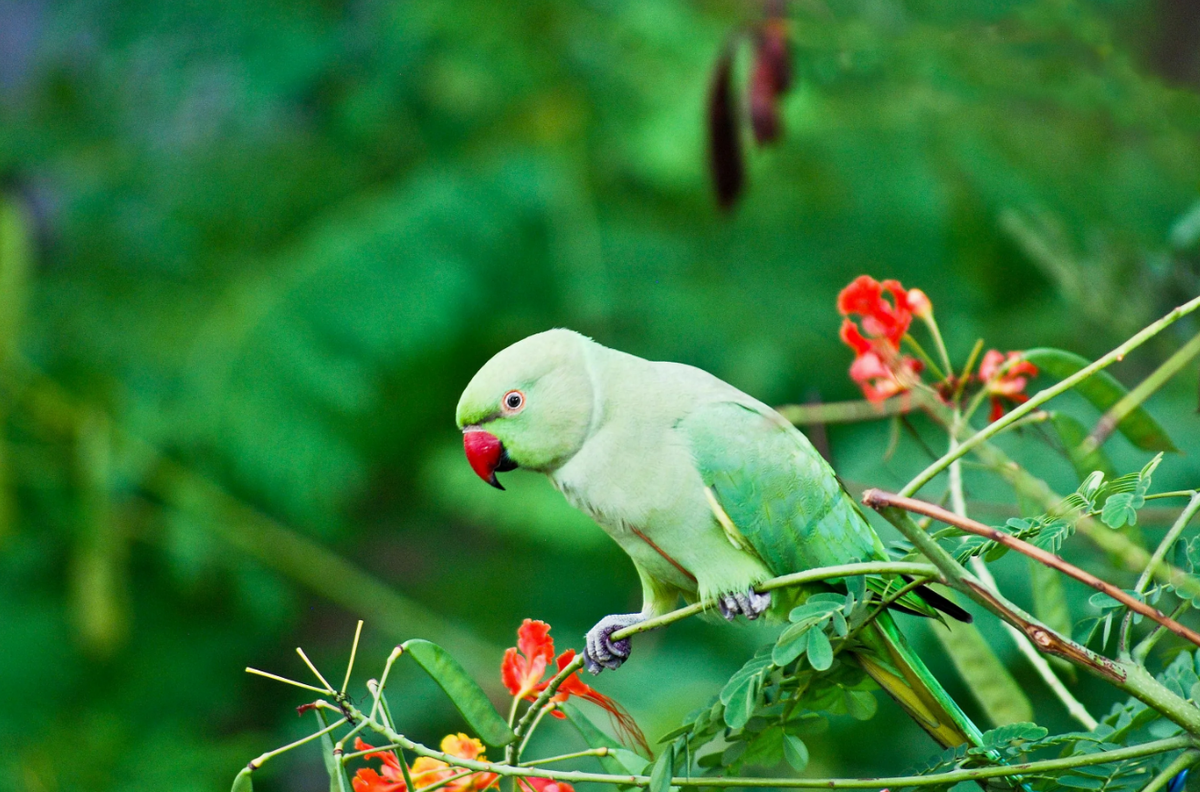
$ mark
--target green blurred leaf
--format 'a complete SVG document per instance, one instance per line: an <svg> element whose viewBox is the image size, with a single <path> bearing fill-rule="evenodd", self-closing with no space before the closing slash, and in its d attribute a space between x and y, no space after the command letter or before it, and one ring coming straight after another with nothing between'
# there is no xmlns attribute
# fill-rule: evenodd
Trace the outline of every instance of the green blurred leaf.
<svg viewBox="0 0 1200 792"><path fill-rule="evenodd" d="M1070 461L1081 481L1086 481L1091 474L1097 471L1110 478L1115 476L1115 470L1101 446L1087 454L1081 447L1088 435L1088 429L1079 421L1069 414L1051 411L1051 424L1061 441Z"/></svg>
<svg viewBox="0 0 1200 792"><path fill-rule="evenodd" d="M607 748L609 752L608 756L596 757L606 772L617 775L630 774L643 774L649 761L634 752L624 748L619 742L608 735L598 727L582 712L570 702L561 702L558 708L576 729L589 748Z"/></svg>
<svg viewBox="0 0 1200 792"><path fill-rule="evenodd" d="M1014 679L974 624L951 621L941 627L934 625L933 631L945 648L959 674L992 723L998 726L1032 720L1033 708L1024 691Z"/></svg>
<svg viewBox="0 0 1200 792"><path fill-rule="evenodd" d="M662 751L654 763L651 771L648 792L668 792L671 787L671 781L673 776L675 757L675 747L672 743Z"/></svg>
<svg viewBox="0 0 1200 792"><path fill-rule="evenodd" d="M413 639L401 644L405 655L412 657L443 690L469 725L485 743L495 746L503 746L515 739L515 735L506 722L499 714L478 684L468 675L459 663L442 648L431 642L420 639Z"/></svg>
<svg viewBox="0 0 1200 792"><path fill-rule="evenodd" d="M809 752L805 743L797 736L790 734L785 734L783 740L783 750L784 758L792 768L799 772L804 770L807 766L809 761Z"/></svg>
<svg viewBox="0 0 1200 792"><path fill-rule="evenodd" d="M1151 451L1173 451L1177 450L1165 431L1143 407L1138 406L1117 425L1117 429L1137 447ZM1053 348L1035 348L1022 353L1023 358L1036 365L1041 373L1058 380L1065 379L1089 365L1091 361L1073 353ZM1073 388L1102 413L1106 411L1129 391L1106 371L1099 371Z"/></svg>
<svg viewBox="0 0 1200 792"><path fill-rule="evenodd" d="M329 786L330 792L350 792L350 785L346 778L344 765L334 754L335 747L331 732L321 735L320 742L323 760L329 779ZM321 709L316 709L315 713L320 729L325 729L330 725L326 717L325 711Z"/></svg>
<svg viewBox="0 0 1200 792"><path fill-rule="evenodd" d="M233 783L231 792L252 792L253 788L251 777L252 772L248 766L241 770L235 778Z"/></svg>

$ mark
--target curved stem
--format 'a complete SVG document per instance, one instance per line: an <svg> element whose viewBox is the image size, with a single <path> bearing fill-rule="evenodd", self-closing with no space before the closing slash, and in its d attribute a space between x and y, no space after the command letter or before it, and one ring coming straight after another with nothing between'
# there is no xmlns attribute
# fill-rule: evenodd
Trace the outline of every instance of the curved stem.
<svg viewBox="0 0 1200 792"><path fill-rule="evenodd" d="M947 468L949 464L994 435L1055 397L1069 390L1095 373L1124 358L1129 353L1182 317L1200 308L1200 296L1178 307L1145 328L1108 353L1072 375L1037 393L1026 402L965 440L958 448L931 464L904 487L899 494L903 496L911 496L938 474Z"/></svg>
<svg viewBox="0 0 1200 792"><path fill-rule="evenodd" d="M829 789L875 789L885 787L948 785L962 781L1017 775L1031 775L1138 758L1194 746L1195 742L1191 736L1177 736L1142 744L1108 751L1005 766L993 766L956 770L938 774L856 779L830 778L807 778L679 777L670 779L671 786L692 787L822 788ZM368 725L392 743L398 744L420 756L425 756L467 769L514 777L537 777L573 783L593 782L644 787L650 784L650 777L645 775L621 775L575 771L554 771L526 765L520 766L467 759L431 749L409 739L380 723L371 720ZM351 706L351 713L357 717L364 716ZM322 701L324 707L336 710L335 706Z"/></svg>

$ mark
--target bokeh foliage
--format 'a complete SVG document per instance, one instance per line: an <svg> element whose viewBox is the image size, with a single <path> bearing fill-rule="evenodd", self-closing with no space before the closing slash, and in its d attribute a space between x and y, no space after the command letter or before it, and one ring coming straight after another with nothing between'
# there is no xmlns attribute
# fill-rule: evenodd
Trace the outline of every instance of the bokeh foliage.
<svg viewBox="0 0 1200 792"><path fill-rule="evenodd" d="M1163 40L1180 36L1172 5L1106 0L797 3L791 12L797 86L784 102L784 141L751 157L749 193L729 217L715 211L704 168L703 108L710 68L724 40L758 15L755 5L729 1L549 2L107 3L0 1L0 378L0 678L14 695L0 720L0 790L220 789L257 746L300 733L291 693L241 675L245 663L285 670L299 641L320 658L342 658L356 617L368 619L364 658L417 635L441 641L478 673L492 675L522 616L549 620L562 641L637 600L636 577L621 553L533 476L512 475L507 496L481 486L460 458L452 408L471 372L499 347L546 326L570 326L637 354L698 364L770 402L853 397L833 307L836 290L862 271L926 289L958 357L981 335L1001 349L1051 345L1093 356L1198 288L1200 95L1158 56ZM632 708L652 735L673 726L745 660L759 633L689 623L639 641L635 662L598 684ZM932 754L932 744L882 700L883 719L840 723L814 745L811 771L828 775L892 771ZM886 426L832 430L833 459L848 480L888 487L924 466L927 451L908 436L885 461ZM1184 451L1200 442L1190 380L1158 394L1148 406ZM1029 466L1067 492L1079 482L1036 431L1009 445L1035 453ZM1196 329L1186 323L1114 372L1132 383ZM324 774L315 756L263 780L279 789L321 789ZM1165 488L1197 485L1200 465L1186 454L1167 459L1156 476ZM1009 658L1044 723L1066 720L1021 661ZM417 734L436 735L458 726L440 707L405 714ZM933 642L909 625L952 691L963 692ZM1116 437L1107 448L1125 470L1147 457ZM1078 695L1102 713L1112 693L1081 680ZM1011 503L1011 494L978 482L970 496ZM1104 567L1104 557L1069 542L1075 561ZM413 677L406 701L432 700L433 692ZM1003 584L1029 574L1016 562L998 569ZM1071 590L1074 618L1087 616L1086 592Z"/></svg>

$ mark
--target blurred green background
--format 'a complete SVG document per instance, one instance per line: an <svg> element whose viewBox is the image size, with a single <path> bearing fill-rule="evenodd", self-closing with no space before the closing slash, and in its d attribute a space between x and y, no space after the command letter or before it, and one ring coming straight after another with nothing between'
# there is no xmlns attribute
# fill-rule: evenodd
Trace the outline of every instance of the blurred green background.
<svg viewBox="0 0 1200 792"><path fill-rule="evenodd" d="M378 674L392 644L418 635L445 644L502 699L498 662L523 616L547 619L564 649L603 614L637 608L640 593L632 567L615 545L533 474L509 473L504 494L482 485L463 460L452 409L469 376L496 350L536 330L567 325L631 353L698 364L770 403L856 398L834 308L837 291L861 272L928 292L959 363L979 336L1002 350L1049 344L1095 356L1200 289L1200 11L1188 0L904 0L798 0L789 9L797 85L784 101L784 140L749 156L749 191L730 215L716 211L706 173L704 107L711 68L724 40L762 15L756 3L721 0L222 2L0 0L0 627L0 790L224 790L244 762L312 727L293 713L306 694L242 673L246 664L303 678L297 644L340 680L356 619L367 620L355 684ZM714 693L768 630L688 622L636 640L634 662L594 683L626 704L654 739ZM887 701L869 724L842 719L811 742L813 775L898 773L936 747ZM928 449L907 434L886 461L887 423L829 429L834 464L852 484L895 487L929 461ZM429 742L463 726L434 688L405 667L391 700L404 730ZM1194 367L1148 404L1185 452L1200 442ZM255 782L268 791L328 788L317 749L273 762ZM1034 431L1005 445L1062 491L1077 482L1051 441ZM982 622L1050 728L1073 727L992 621ZM1200 327L1184 321L1115 370L1133 384ZM1163 463L1155 489L1200 484L1200 461L1186 452ZM907 623L939 676L975 710L924 625ZM1012 493L969 470L969 496L999 515ZM996 573L1022 603L1029 585L1024 565L1005 559ZM1075 691L1099 715L1117 695L1084 679ZM1118 435L1107 448L1125 471L1147 459ZM578 745L558 723L543 728L536 750ZM1076 538L1067 554L1099 571L1105 560ZM1070 588L1076 619L1087 615L1085 591ZM933 450L945 442L916 420ZM1163 526L1140 526L1150 542Z"/></svg>

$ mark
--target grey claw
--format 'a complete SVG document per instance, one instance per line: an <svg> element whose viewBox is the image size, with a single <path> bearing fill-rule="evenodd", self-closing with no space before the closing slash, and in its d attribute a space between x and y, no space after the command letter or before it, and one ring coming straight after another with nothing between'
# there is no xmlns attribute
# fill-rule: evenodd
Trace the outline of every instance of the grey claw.
<svg viewBox="0 0 1200 792"><path fill-rule="evenodd" d="M751 589L744 592L739 592L722 595L718 601L719 608L722 614L727 620L732 622L738 615L743 615L749 620L755 620L770 607L771 600L770 593L761 594Z"/></svg>
<svg viewBox="0 0 1200 792"><path fill-rule="evenodd" d="M604 669L614 670L620 667L628 657L631 650L629 638L617 640L611 638L612 633L643 621L645 617L640 614L618 614L607 616L596 624L586 635L584 655L585 666L593 674L598 674Z"/></svg>

